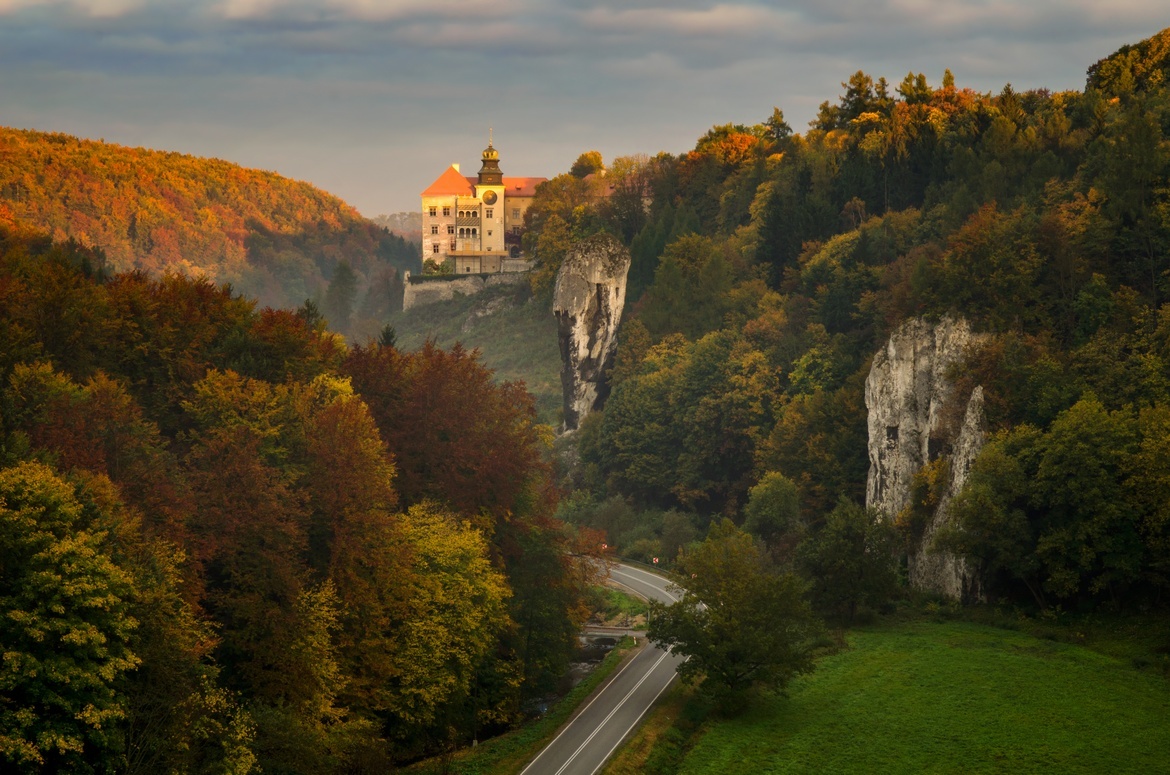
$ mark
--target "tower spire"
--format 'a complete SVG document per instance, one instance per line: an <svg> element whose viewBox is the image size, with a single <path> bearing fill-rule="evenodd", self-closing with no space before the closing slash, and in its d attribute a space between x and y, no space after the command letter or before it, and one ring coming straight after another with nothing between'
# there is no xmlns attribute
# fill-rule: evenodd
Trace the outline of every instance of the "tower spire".
<svg viewBox="0 0 1170 775"><path fill-rule="evenodd" d="M478 178L479 185L502 185L502 173L499 167L499 153L493 146L493 132L489 127L489 143L482 153L482 164Z"/></svg>

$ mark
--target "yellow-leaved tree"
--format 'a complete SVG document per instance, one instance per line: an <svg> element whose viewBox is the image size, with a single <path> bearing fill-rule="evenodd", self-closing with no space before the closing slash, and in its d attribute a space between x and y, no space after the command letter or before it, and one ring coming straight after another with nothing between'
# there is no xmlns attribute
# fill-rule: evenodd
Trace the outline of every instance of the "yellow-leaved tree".
<svg viewBox="0 0 1170 775"><path fill-rule="evenodd" d="M432 725L447 708L467 696L476 666L488 655L509 620L505 603L510 592L503 575L489 561L487 541L481 533L439 505L428 501L413 506L401 519L402 530L413 551L414 572L408 594L410 614L402 626L396 646L398 667L394 713L408 725Z"/></svg>

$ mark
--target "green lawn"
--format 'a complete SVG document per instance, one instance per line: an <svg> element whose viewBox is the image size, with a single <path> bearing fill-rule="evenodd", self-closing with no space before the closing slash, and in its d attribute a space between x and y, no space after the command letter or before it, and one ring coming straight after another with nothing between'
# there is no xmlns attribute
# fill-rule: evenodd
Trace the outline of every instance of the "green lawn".
<svg viewBox="0 0 1170 775"><path fill-rule="evenodd" d="M788 698L759 700L740 717L709 724L684 760L681 774L785 773L1170 773L1170 682L1155 673L1135 670L1130 663L1080 647L971 623L918 623L856 631L848 636L850 648L819 661L816 671L792 684Z"/></svg>

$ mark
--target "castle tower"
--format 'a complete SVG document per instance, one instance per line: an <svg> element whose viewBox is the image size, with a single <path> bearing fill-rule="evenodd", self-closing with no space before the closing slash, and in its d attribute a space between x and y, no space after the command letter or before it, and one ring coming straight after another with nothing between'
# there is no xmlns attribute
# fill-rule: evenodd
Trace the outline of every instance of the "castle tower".
<svg viewBox="0 0 1170 775"><path fill-rule="evenodd" d="M489 131L489 144L482 154L482 165L478 175L478 185L483 186L502 186L503 178L499 165L499 153L493 148L490 129Z"/></svg>
<svg viewBox="0 0 1170 775"><path fill-rule="evenodd" d="M506 254L504 214L506 206L504 180L499 165L499 153L493 146L490 129L489 132L489 144L482 154L482 165L477 177L476 196L482 203L481 212L482 219L480 232L482 250L494 254L486 263L496 265L502 256Z"/></svg>

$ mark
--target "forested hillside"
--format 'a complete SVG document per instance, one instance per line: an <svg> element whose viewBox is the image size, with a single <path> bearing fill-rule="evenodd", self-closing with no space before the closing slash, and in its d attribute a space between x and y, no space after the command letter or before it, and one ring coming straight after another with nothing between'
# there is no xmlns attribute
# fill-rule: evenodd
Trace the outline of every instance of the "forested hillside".
<svg viewBox="0 0 1170 775"><path fill-rule="evenodd" d="M528 244L539 262L533 286L544 293L571 240L605 229L627 241L633 254L628 300L609 402L575 437L580 456L566 517L604 529L627 555L671 557L720 514L746 525L783 557L804 537L817 535L829 515L863 502L868 459L864 383L871 357L899 324L913 317L963 316L988 337L953 375L961 408L974 385L983 385L992 437L959 504L960 528L946 539L981 568L989 595L1038 605L1154 601L1170 586L1170 88L1170 30L1092 65L1084 91L980 93L963 87L948 70L937 83L915 72L894 83L858 71L802 134L793 131L778 108L759 125L716 125L685 154L617 160L606 175L613 194L599 198L584 175L564 174L543 185L529 214ZM750 506L765 478L773 490L795 484L800 516L787 524L752 518ZM923 529L914 508L897 518L908 546ZM929 470L916 491L924 504L934 497Z"/></svg>
<svg viewBox="0 0 1170 775"><path fill-rule="evenodd" d="M229 773L384 773L401 762L510 727L566 674L593 565L551 516L557 502L545 456L551 430L536 423L532 401L521 385L497 384L471 353L425 346L409 353L378 344L349 348L309 313L265 308L200 278L110 272L98 251L0 225L0 624L4 646L0 691L0 768L7 772Z"/></svg>
<svg viewBox="0 0 1170 775"><path fill-rule="evenodd" d="M401 295L401 272L419 263L417 247L369 222L341 200L306 183L218 160L81 139L62 134L0 128L0 223L24 222L60 241L71 239L86 247L100 248L114 271L142 270L156 277L170 271L227 283L265 306L295 308L311 297L323 308L334 330L365 335L376 332Z"/></svg>

